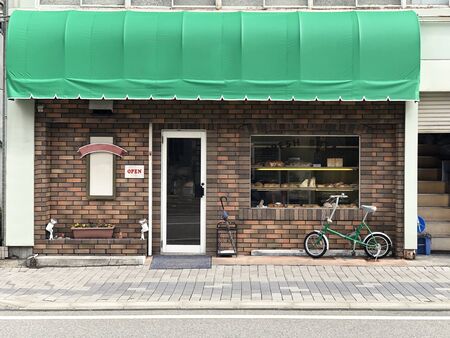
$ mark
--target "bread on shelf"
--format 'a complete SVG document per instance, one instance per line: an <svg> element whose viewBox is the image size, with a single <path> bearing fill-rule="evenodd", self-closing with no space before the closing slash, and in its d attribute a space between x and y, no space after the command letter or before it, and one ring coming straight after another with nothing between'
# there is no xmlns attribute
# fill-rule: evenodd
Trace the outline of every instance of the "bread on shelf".
<svg viewBox="0 0 450 338"><path fill-rule="evenodd" d="M264 183L264 188L279 188L280 186L280 184L276 183Z"/></svg>
<svg viewBox="0 0 450 338"><path fill-rule="evenodd" d="M317 204L303 204L302 206L306 208L318 208L321 206Z"/></svg>
<svg viewBox="0 0 450 338"><path fill-rule="evenodd" d="M312 164L313 163L304 161L299 158L289 158L288 161L286 161L285 165L288 167L312 167Z"/></svg>
<svg viewBox="0 0 450 338"><path fill-rule="evenodd" d="M264 165L266 167L284 167L285 165L283 161L277 160L269 160L271 161L266 161Z"/></svg>
<svg viewBox="0 0 450 338"><path fill-rule="evenodd" d="M299 204L288 204L287 203L286 208L290 209L294 208L298 208L302 206Z"/></svg>
<svg viewBox="0 0 450 338"><path fill-rule="evenodd" d="M270 208L284 208L284 204L280 203L281 202L278 202L274 203L269 203L268 206Z"/></svg>

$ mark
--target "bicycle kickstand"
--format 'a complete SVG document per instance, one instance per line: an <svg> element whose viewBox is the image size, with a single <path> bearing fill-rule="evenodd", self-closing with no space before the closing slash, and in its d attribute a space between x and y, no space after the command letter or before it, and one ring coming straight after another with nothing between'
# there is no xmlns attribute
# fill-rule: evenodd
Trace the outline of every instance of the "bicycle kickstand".
<svg viewBox="0 0 450 338"><path fill-rule="evenodd" d="M356 250L355 252L356 246L356 241L354 241L353 244L353 246L351 254L352 256L356 256Z"/></svg>
<svg viewBox="0 0 450 338"><path fill-rule="evenodd" d="M380 249L378 249L377 254L375 258L375 262L377 262L380 251Z"/></svg>

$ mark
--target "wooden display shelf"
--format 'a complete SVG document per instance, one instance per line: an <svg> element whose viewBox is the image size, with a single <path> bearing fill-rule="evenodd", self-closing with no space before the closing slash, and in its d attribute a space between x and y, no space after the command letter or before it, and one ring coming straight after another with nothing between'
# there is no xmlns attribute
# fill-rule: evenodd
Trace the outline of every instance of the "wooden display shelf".
<svg viewBox="0 0 450 338"><path fill-rule="evenodd" d="M325 187L321 187L319 188L315 188L315 191L321 191L326 192L324 191L334 192L347 191L345 192L357 191L360 189L358 188L347 187L337 188Z"/></svg>
<svg viewBox="0 0 450 338"><path fill-rule="evenodd" d="M340 188L322 187L290 187L286 188L276 187L266 187L268 188L262 187L252 187L251 190L260 191L307 191L328 192L345 192L358 191L359 189L360 188L344 187Z"/></svg>
<svg viewBox="0 0 450 338"><path fill-rule="evenodd" d="M266 167L252 166L252 170L253 169L260 171L355 171L359 169L360 168L354 167Z"/></svg>
<svg viewBox="0 0 450 338"><path fill-rule="evenodd" d="M320 146L314 145L292 145L291 147L285 148L277 146L276 148L283 149L314 149L321 148ZM343 146L345 145L339 145L335 146L325 146L325 150L330 149L332 150L337 149L359 149L359 145L350 146L352 145ZM252 146L255 148L271 149L275 149L274 148L272 144L254 144L253 142Z"/></svg>

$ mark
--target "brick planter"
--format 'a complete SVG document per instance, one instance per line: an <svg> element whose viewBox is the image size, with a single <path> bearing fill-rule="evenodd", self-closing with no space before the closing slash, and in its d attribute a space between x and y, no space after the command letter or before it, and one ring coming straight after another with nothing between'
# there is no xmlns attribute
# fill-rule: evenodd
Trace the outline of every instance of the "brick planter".
<svg viewBox="0 0 450 338"><path fill-rule="evenodd" d="M109 239L113 237L113 235L114 227L100 227L80 228L76 228L72 227L71 229L73 233L73 237L76 239Z"/></svg>
<svg viewBox="0 0 450 338"><path fill-rule="evenodd" d="M36 240L33 252L42 255L102 255L100 256L118 255L122 256L127 255L147 255L147 242L139 239L75 239L62 238L54 240Z"/></svg>

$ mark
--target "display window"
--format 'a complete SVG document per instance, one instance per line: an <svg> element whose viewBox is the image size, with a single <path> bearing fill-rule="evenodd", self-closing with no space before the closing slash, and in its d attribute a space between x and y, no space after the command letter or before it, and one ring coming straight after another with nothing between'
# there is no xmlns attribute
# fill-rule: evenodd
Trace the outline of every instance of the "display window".
<svg viewBox="0 0 450 338"><path fill-rule="evenodd" d="M359 202L359 136L278 136L251 136L251 207L258 208L310 208L329 207L327 200L330 196L343 193L350 197L340 202L342 208L358 208Z"/></svg>

